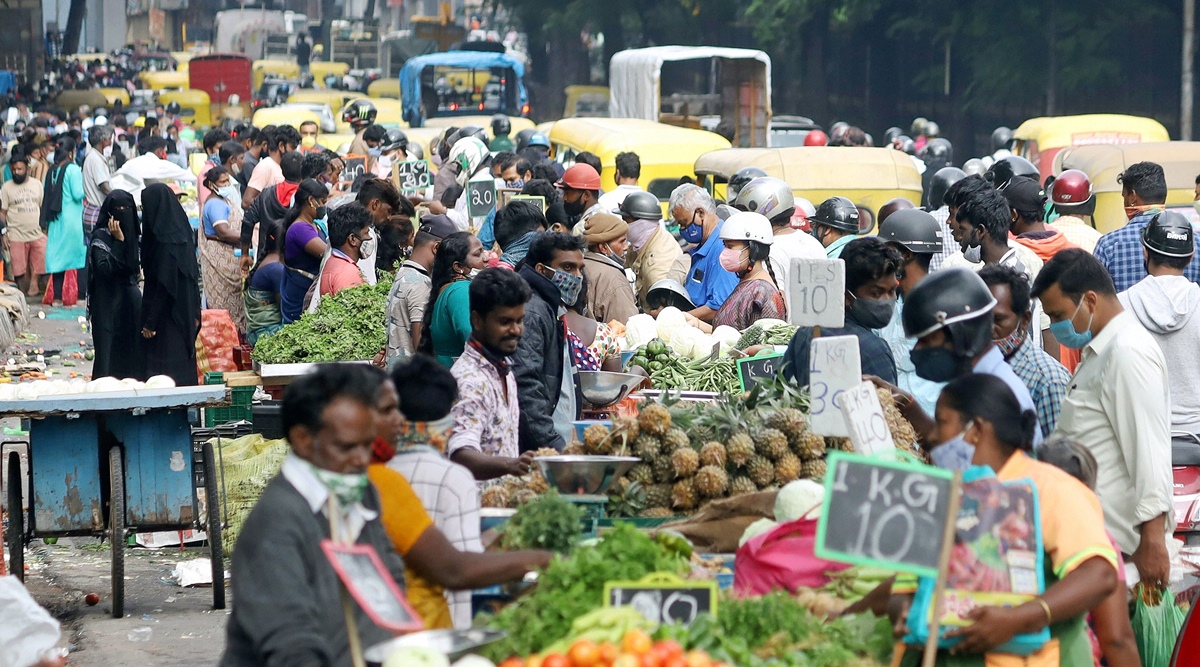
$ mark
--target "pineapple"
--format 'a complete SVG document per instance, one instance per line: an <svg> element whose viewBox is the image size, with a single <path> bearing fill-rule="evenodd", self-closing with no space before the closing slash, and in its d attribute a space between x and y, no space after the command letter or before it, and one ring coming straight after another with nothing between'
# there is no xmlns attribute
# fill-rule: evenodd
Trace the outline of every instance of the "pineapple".
<svg viewBox="0 0 1200 667"><path fill-rule="evenodd" d="M678 428L672 428L668 430L663 438L663 447L665 452L674 452L680 449L690 448L691 442L686 432Z"/></svg>
<svg viewBox="0 0 1200 667"><path fill-rule="evenodd" d="M771 428L767 428L759 431L756 443L756 451L759 455L771 460L776 461L785 454L788 453L788 440L784 433L778 430Z"/></svg>
<svg viewBox="0 0 1200 667"><path fill-rule="evenodd" d="M638 516L642 518L656 519L671 518L675 515L670 509L663 507L651 507L640 512Z"/></svg>
<svg viewBox="0 0 1200 667"><path fill-rule="evenodd" d="M705 498L717 498L723 496L727 489L729 481L726 471L720 466L710 465L700 469L695 476L695 489Z"/></svg>
<svg viewBox="0 0 1200 667"><path fill-rule="evenodd" d="M715 466L725 468L727 461L727 454L725 446L718 442L712 441L705 444L700 451L700 464L706 466Z"/></svg>
<svg viewBox="0 0 1200 667"><path fill-rule="evenodd" d="M645 461L651 461L658 457L662 450L662 443L659 438L643 433L637 437L634 443L634 453Z"/></svg>
<svg viewBox="0 0 1200 667"><path fill-rule="evenodd" d="M715 429L707 424L696 424L687 432L692 442L707 442L715 439Z"/></svg>
<svg viewBox="0 0 1200 667"><path fill-rule="evenodd" d="M539 468L535 467L527 477L528 479L525 487L537 494L544 494L550 490L549 484Z"/></svg>
<svg viewBox="0 0 1200 667"><path fill-rule="evenodd" d="M496 508L507 508L509 504L509 494L503 485L493 485L484 490L481 496L481 504L483 507Z"/></svg>
<svg viewBox="0 0 1200 667"><path fill-rule="evenodd" d="M565 455L585 455L586 453L582 444L576 441L573 441L564 447L562 454Z"/></svg>
<svg viewBox="0 0 1200 667"><path fill-rule="evenodd" d="M671 457L666 455L660 455L659 458L655 459L652 464L653 475L656 482L661 483L665 483L673 481L676 476L674 467L672 465Z"/></svg>
<svg viewBox="0 0 1200 667"><path fill-rule="evenodd" d="M744 467L755 453L755 448L754 443L750 436L744 433L735 433L730 437L726 447L729 461L738 467Z"/></svg>
<svg viewBox="0 0 1200 667"><path fill-rule="evenodd" d="M884 415L895 445L899 449L916 453L915 452L920 449L913 444L917 442L917 434L912 424L905 419L893 401L889 392L883 389L877 389L878 396L883 409Z"/></svg>
<svg viewBox="0 0 1200 667"><path fill-rule="evenodd" d="M767 426L780 431L788 437L789 441L798 440L805 429L806 419L804 413L799 409L788 407L783 407L778 409L767 418Z"/></svg>
<svg viewBox="0 0 1200 667"><path fill-rule="evenodd" d="M596 455L605 455L611 453L613 444L610 439L610 432L608 428L601 424L591 424L584 430L583 439L584 450L589 454Z"/></svg>
<svg viewBox="0 0 1200 667"><path fill-rule="evenodd" d="M823 481L827 471L827 463L822 459L813 459L815 460L805 461L801 469L801 477L806 478Z"/></svg>
<svg viewBox="0 0 1200 667"><path fill-rule="evenodd" d="M694 481L691 477L675 483L672 488L671 499L671 506L683 510L690 510L696 508L698 501L698 496Z"/></svg>
<svg viewBox="0 0 1200 667"><path fill-rule="evenodd" d="M736 496L755 493L759 490L750 478L745 476L735 476L730 484L730 496Z"/></svg>
<svg viewBox="0 0 1200 667"><path fill-rule="evenodd" d="M652 508L670 508L672 499L672 486L668 484L656 484L645 487L646 506Z"/></svg>
<svg viewBox="0 0 1200 667"><path fill-rule="evenodd" d="M797 480L800 476L802 465L800 458L789 452L779 459L775 464L775 480L781 484L786 484L789 482Z"/></svg>
<svg viewBox="0 0 1200 667"><path fill-rule="evenodd" d="M623 436L627 442L631 443L638 437L640 430L638 419L632 416L618 416L613 419L612 436L614 440Z"/></svg>
<svg viewBox="0 0 1200 667"><path fill-rule="evenodd" d="M819 458L824 455L827 448L826 439L809 431L805 431L802 435L799 445L795 454L804 460L810 460Z"/></svg>
<svg viewBox="0 0 1200 667"><path fill-rule="evenodd" d="M640 409L638 417L638 425L641 431L648 433L652 435L662 436L667 433L671 426L671 416L669 410L665 407L656 403L652 403Z"/></svg>
<svg viewBox="0 0 1200 667"><path fill-rule="evenodd" d="M653 469L650 464L644 463L639 463L633 467L628 475L629 479L641 483L644 487L654 483L654 478Z"/></svg>
<svg viewBox="0 0 1200 667"><path fill-rule="evenodd" d="M855 450L852 443L849 438L835 437L825 438L826 450L844 451L853 453Z"/></svg>
<svg viewBox="0 0 1200 667"><path fill-rule="evenodd" d="M690 477L695 474L699 467L700 461L699 453L689 447L685 447L675 450L670 457L670 461L676 478L679 479Z"/></svg>
<svg viewBox="0 0 1200 667"><path fill-rule="evenodd" d="M770 460L760 456L754 456L750 460L746 467L748 475L753 482L761 488L770 484L774 481L775 475L774 465Z"/></svg>
<svg viewBox="0 0 1200 667"><path fill-rule="evenodd" d="M558 456L561 454L556 450L552 448L544 447L535 450L534 455L535 458L539 458L551 456Z"/></svg>

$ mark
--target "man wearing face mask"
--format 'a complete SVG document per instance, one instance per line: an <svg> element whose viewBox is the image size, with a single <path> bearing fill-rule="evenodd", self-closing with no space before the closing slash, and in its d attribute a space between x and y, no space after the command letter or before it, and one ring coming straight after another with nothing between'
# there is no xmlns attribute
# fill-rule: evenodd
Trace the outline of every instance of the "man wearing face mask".
<svg viewBox="0 0 1200 667"><path fill-rule="evenodd" d="M739 282L738 277L723 267L720 262L720 255L724 247L720 232L723 222L718 216L715 202L706 190L693 184L684 184L677 187L671 194L668 211L679 227L681 238L688 243L698 245L692 252L692 264L684 282L692 301L699 305L690 314L700 320L710 323Z"/></svg>
<svg viewBox="0 0 1200 667"><path fill-rule="evenodd" d="M357 203L353 203L334 210L329 216L329 240L331 253L321 270L319 289L322 297L330 296L344 289L363 284L364 279L356 263L361 259L361 247L372 238L371 218L367 210Z"/></svg>
<svg viewBox="0 0 1200 667"><path fill-rule="evenodd" d="M91 233L98 221L100 208L108 194L112 191L110 183L111 171L108 159L112 153L114 131L108 126L93 127L89 135L89 142L94 150L88 151L82 166L84 186L83 218L85 239L90 239Z"/></svg>
<svg viewBox="0 0 1200 667"><path fill-rule="evenodd" d="M594 214L603 210L598 204L601 187L599 174L592 166L577 162L565 171L560 181L556 185L562 190L562 203L572 226Z"/></svg>
<svg viewBox="0 0 1200 667"><path fill-rule="evenodd" d="M1147 276L1142 248L1142 234L1150 220L1166 206L1167 186L1162 166L1151 162L1142 162L1131 165L1118 177L1129 223L1119 229L1105 234L1096 245L1094 254L1111 276L1117 292L1124 292ZM1200 263L1193 262L1184 269L1184 276L1194 283L1200 283Z"/></svg>
<svg viewBox="0 0 1200 667"><path fill-rule="evenodd" d="M996 301L987 286L974 271L961 267L943 269L926 277L907 294L902 317L905 333L908 337L917 339L910 356L917 375L932 382L947 382L972 372L994 375L1007 383L1023 409L1036 410L1027 387L1006 362L1003 354L993 341L993 311ZM969 465L972 453L959 447L947 448L936 442L936 425L933 419L911 395L890 384L874 378L876 384L891 390L901 411L914 427L922 444L931 451L935 464L945 468L962 469ZM1039 425L1034 434L1034 447L1040 446L1043 436Z"/></svg>
<svg viewBox="0 0 1200 667"><path fill-rule="evenodd" d="M457 231L452 222L444 216L428 215L421 219L421 227L416 233L411 254L401 265L397 272L388 296L385 313L388 336L385 357L388 367L411 357L418 348L422 334L424 314L432 287L430 273L441 239Z"/></svg>
<svg viewBox="0 0 1200 667"><path fill-rule="evenodd" d="M247 276L254 262L254 256L249 252L255 226L269 225L278 230L291 208L295 194L304 175L303 165L304 159L299 152L290 152L282 155L280 167L284 178L283 182L270 186L255 198L242 219L240 239L241 253L240 264L243 275ZM260 248L256 249L259 257L271 251L261 246L268 235L260 230L259 235Z"/></svg>
<svg viewBox="0 0 1200 667"><path fill-rule="evenodd" d="M1106 528L1138 571L1141 582L1149 588L1162 588L1170 578L1167 544L1173 532L1170 415L1171 398L1165 357L1154 339L1133 314L1124 310L1112 279L1099 259L1078 248L1061 252L1048 263L1035 282L1032 295L1041 299L1056 337L1064 346L1082 350L1081 361L1072 378L1054 434L1085 444L1096 459L1099 473L1095 489L1104 511Z"/></svg>
<svg viewBox="0 0 1200 667"><path fill-rule="evenodd" d="M629 247L625 256L625 266L635 275L634 288L638 303L643 311L649 311L647 298L652 286L663 280L671 280L682 285L686 279L691 260L682 250L674 238L662 224L662 209L657 196L647 192L629 193L622 202L619 214L629 227L627 236Z"/></svg>
<svg viewBox="0 0 1200 667"><path fill-rule="evenodd" d="M897 276L902 260L900 253L877 237L864 237L847 244L841 258L845 263L845 326L838 328L822 327L821 336L855 336L858 340L863 374L883 378L888 383L894 385L896 381L896 365L889 344L875 332L891 321L896 304ZM787 348L785 371L786 376L802 388L809 384L811 342L814 335L812 327L801 327L796 331Z"/></svg>
<svg viewBox="0 0 1200 667"><path fill-rule="evenodd" d="M605 322L616 320L623 323L638 312L634 294L624 268L626 256L629 246L628 240L629 226L624 220L610 213L599 213L589 218L585 225L583 235L588 247L584 260L588 281L588 292L587 297L588 311L596 321Z"/></svg>
<svg viewBox="0 0 1200 667"><path fill-rule="evenodd" d="M570 234L549 232L535 237L518 273L529 285L534 295L525 308L525 326L515 358L515 370L521 406L519 437L521 451L530 451L545 447L562 450L573 433L573 421L578 419L578 401L564 320L567 304L574 304L579 297L583 281L583 240Z"/></svg>
<svg viewBox="0 0 1200 667"><path fill-rule="evenodd" d="M832 259L838 258L847 244L858 238L859 224L859 210L849 199L843 197L831 197L818 206L814 215L809 218L812 234L825 248L827 258Z"/></svg>

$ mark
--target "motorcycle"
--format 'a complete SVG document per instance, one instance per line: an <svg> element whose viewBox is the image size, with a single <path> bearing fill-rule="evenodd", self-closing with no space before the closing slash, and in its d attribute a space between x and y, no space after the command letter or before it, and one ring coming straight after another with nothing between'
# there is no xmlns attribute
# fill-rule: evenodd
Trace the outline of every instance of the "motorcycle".
<svg viewBox="0 0 1200 667"><path fill-rule="evenodd" d="M1173 509L1176 527L1174 535L1188 546L1200 545L1200 435L1182 432L1172 432Z"/></svg>

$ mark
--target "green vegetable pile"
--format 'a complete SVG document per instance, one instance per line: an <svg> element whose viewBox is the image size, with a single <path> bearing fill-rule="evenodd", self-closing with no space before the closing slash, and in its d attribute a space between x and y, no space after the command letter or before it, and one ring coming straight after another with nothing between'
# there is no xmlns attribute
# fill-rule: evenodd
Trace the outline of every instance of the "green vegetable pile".
<svg viewBox="0 0 1200 667"><path fill-rule="evenodd" d="M322 298L315 313L306 313L298 320L286 325L276 333L260 339L254 347L253 360L266 364L367 360L373 358L387 342L384 315L390 281L382 280L375 285L366 284L343 290L332 296Z"/></svg>
<svg viewBox="0 0 1200 667"><path fill-rule="evenodd" d="M552 490L519 507L517 511L502 527L501 543L504 548L512 550L531 549L543 549L562 554L570 553L580 541L581 522L584 513L581 507L564 499L557 491Z"/></svg>
<svg viewBox="0 0 1200 667"><path fill-rule="evenodd" d="M660 338L653 338L644 345L638 348L627 364L627 368L636 366L641 368L650 374L663 368L664 364L669 363L678 357L668 345Z"/></svg>
<svg viewBox="0 0 1200 667"><path fill-rule="evenodd" d="M626 367L640 367L649 374L652 386L657 389L675 389L736 394L741 391L736 368L736 361L728 358L694 360L675 354L665 342L657 337L638 348Z"/></svg>
<svg viewBox="0 0 1200 667"><path fill-rule="evenodd" d="M483 655L498 663L509 657L530 655L569 635L574 620L603 606L603 590L606 582L637 580L651 573L663 572L681 575L689 570L690 548L685 549L673 537L657 541L628 524L618 523L612 531L605 534L595 546L581 546L569 557L557 559L541 574L534 589L491 617L481 617L477 624L507 631L507 638L486 647Z"/></svg>
<svg viewBox="0 0 1200 667"><path fill-rule="evenodd" d="M767 327L756 324L744 330L734 347L739 350L744 350L748 347L756 345L788 345L798 327L787 324L779 324Z"/></svg>
<svg viewBox="0 0 1200 667"><path fill-rule="evenodd" d="M706 651L714 659L742 667L828 667L850 665L871 666L888 664L892 655L893 641L889 620L868 615L850 616L827 620L813 614L786 592L778 591L759 598L721 599L717 618L703 614L689 626L661 626L655 636L657 640L674 639L685 648Z"/></svg>

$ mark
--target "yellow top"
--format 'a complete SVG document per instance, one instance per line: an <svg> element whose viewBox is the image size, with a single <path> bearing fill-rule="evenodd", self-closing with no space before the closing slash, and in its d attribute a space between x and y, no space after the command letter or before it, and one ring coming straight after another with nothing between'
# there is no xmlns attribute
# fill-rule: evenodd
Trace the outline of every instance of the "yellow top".
<svg viewBox="0 0 1200 667"><path fill-rule="evenodd" d="M1061 147L1098 144L1153 142L1169 141L1169 134L1162 124L1151 118L1114 114L1090 114L1086 115L1032 118L1024 122L1014 131L1015 153L1024 154L1018 148L1022 142L1035 141L1039 152Z"/></svg>

